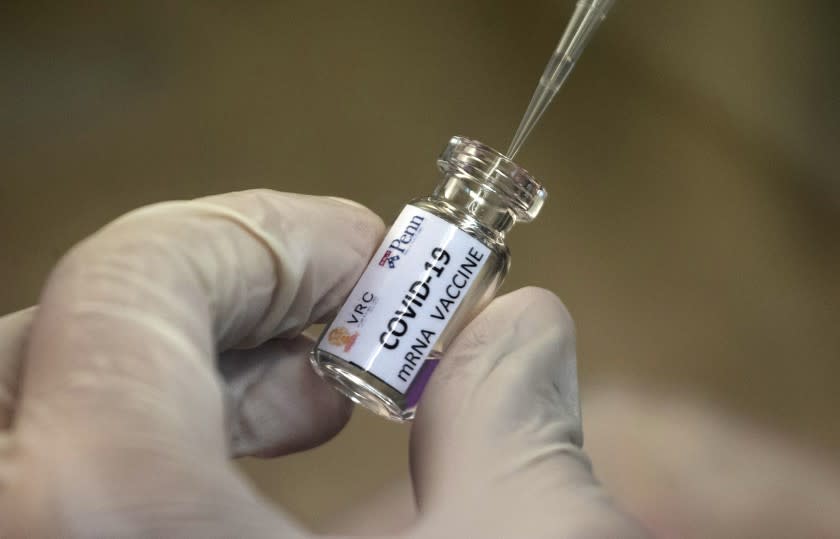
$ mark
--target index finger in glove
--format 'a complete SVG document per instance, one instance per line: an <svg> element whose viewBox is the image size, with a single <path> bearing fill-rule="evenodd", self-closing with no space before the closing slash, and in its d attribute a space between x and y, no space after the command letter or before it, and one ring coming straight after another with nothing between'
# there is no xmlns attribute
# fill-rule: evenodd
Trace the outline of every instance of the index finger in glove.
<svg viewBox="0 0 840 539"><path fill-rule="evenodd" d="M26 362L20 421L24 428L46 430L58 441L67 432L78 443L80 429L90 439L109 445L121 433L149 444L157 438L198 446L206 453L227 456L220 385L214 363L219 349L254 346L274 336L290 337L335 310L362 270L382 232L382 220L360 206L335 199L261 191L250 191L196 200L155 205L127 214L76 247L61 261L49 279L32 330Z"/></svg>

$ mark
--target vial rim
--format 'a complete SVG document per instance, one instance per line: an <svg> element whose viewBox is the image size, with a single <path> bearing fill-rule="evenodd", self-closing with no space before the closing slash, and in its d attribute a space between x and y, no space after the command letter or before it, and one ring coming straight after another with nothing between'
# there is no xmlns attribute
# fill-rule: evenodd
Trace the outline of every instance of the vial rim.
<svg viewBox="0 0 840 539"><path fill-rule="evenodd" d="M458 135L452 137L437 161L438 167L444 174L460 174L486 188L506 196L514 202L513 209L518 221L527 222L533 220L539 212L547 196L547 191L528 171L497 150L477 140Z"/></svg>

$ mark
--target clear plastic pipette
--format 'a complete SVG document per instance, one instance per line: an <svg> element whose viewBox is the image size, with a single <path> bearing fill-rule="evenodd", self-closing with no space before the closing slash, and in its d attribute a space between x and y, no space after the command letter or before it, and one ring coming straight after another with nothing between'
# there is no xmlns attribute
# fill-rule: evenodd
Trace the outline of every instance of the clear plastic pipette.
<svg viewBox="0 0 840 539"><path fill-rule="evenodd" d="M615 0L579 0L569 23L561 39L545 69L507 152L507 157L513 159L537 122L555 95L564 83L587 44L613 4Z"/></svg>

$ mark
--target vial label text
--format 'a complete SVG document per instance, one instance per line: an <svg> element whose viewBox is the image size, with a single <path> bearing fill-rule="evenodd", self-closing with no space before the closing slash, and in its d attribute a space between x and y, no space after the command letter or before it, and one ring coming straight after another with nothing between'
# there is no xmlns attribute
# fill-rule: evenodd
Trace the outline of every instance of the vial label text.
<svg viewBox="0 0 840 539"><path fill-rule="evenodd" d="M407 206L397 219L343 306L319 343L319 348L358 366L398 391L406 393L489 256L489 249L479 241L443 219L414 206Z"/></svg>

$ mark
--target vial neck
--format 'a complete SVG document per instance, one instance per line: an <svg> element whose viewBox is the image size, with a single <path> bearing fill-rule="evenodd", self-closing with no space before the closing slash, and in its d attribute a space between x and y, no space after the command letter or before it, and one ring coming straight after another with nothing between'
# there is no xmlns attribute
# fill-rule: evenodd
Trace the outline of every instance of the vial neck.
<svg viewBox="0 0 840 539"><path fill-rule="evenodd" d="M516 223L515 215L511 207L512 201L506 196L478 182L474 178L457 175L451 175L446 178L434 192L433 197L444 201L470 217L482 225L495 235L499 240L503 240L506 234Z"/></svg>

